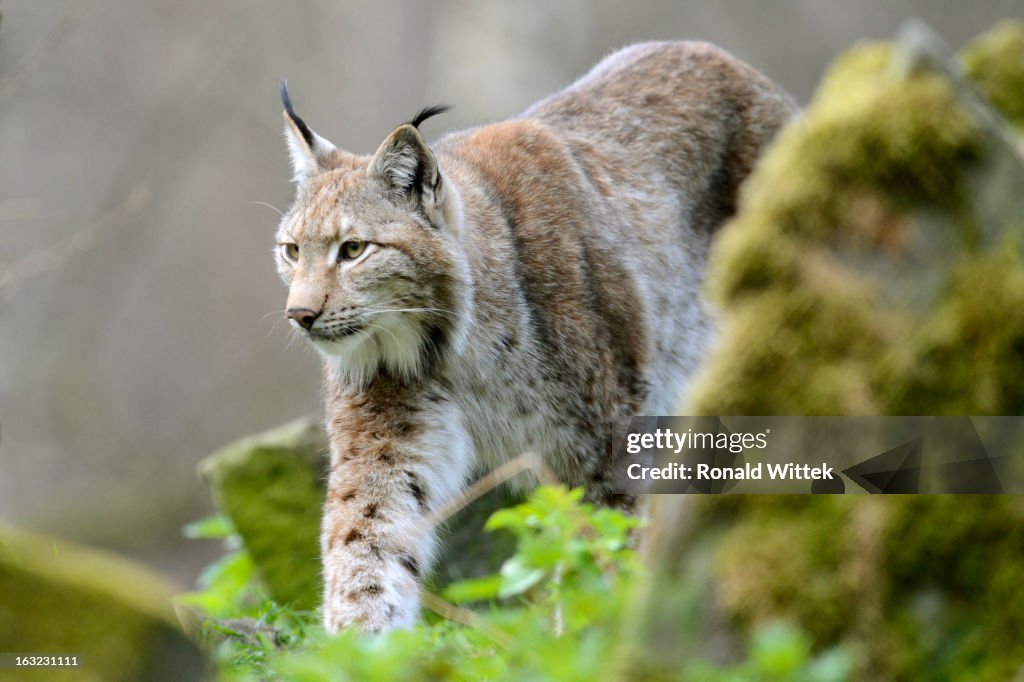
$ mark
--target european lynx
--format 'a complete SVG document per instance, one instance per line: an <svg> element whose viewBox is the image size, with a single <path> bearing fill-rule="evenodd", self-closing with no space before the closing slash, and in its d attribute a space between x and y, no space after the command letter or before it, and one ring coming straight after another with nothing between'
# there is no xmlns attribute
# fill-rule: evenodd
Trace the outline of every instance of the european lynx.
<svg viewBox="0 0 1024 682"><path fill-rule="evenodd" d="M586 487L591 500L612 500L606 479L612 424L619 417L673 412L713 335L714 322L701 297L702 272L713 230L734 211L738 188L769 141L797 110L789 96L749 66L707 43L670 42L635 45L609 56L580 80L511 120L447 135L428 147L417 126L440 109L427 110L392 132L371 158L340 151L295 116L285 88L281 88L298 196L279 226L277 267L289 289L287 315L323 355L325 416L331 443L330 473L322 529L325 625L332 631L355 623L367 631L407 625L417 618L421 575L430 565L436 540L424 517L458 492L474 469L493 466L526 451L539 453L563 482Z"/></svg>

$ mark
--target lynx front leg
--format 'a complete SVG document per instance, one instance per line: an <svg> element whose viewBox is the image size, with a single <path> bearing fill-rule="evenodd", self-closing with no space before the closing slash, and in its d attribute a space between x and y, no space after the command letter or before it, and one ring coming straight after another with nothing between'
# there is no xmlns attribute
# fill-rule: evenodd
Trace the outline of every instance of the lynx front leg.
<svg viewBox="0 0 1024 682"><path fill-rule="evenodd" d="M322 527L321 544L324 584L324 627L333 632L354 624L369 632L409 626L418 619L420 579L430 565L436 534L429 520L432 511L459 491L470 466L470 444L456 409L441 399L412 405L407 401L385 404L363 399L347 404L327 423L332 436L332 465Z"/></svg>

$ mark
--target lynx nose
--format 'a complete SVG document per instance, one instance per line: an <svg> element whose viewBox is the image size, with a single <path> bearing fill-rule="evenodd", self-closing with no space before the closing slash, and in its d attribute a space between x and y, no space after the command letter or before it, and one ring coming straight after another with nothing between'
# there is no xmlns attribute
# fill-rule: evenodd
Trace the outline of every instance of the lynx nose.
<svg viewBox="0 0 1024 682"><path fill-rule="evenodd" d="M310 329L320 314L320 311L316 311L306 308L290 308L286 311L286 315L289 319L294 320L302 327L307 330Z"/></svg>

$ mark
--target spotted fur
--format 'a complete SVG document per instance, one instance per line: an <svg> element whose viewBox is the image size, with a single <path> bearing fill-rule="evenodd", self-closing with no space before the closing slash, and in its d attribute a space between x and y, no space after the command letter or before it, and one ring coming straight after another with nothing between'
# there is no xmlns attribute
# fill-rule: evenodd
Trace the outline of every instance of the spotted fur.
<svg viewBox="0 0 1024 682"><path fill-rule="evenodd" d="M298 119L285 96L286 131L297 182L297 199L280 224L277 259L294 325L312 341L323 357L325 417L331 444L329 484L322 529L325 625L333 631L353 624L370 631L409 625L417 618L421 575L435 551L434 531L423 520L460 490L474 468L489 468L525 451L537 452L564 482L586 486L591 500L615 502L608 481L612 423L623 416L672 413L714 335L714 321L700 294L706 254L715 228L736 209L737 189L768 142L797 111L792 99L752 68L707 43L670 42L635 45L609 56L579 81L510 120L447 135L428 146L416 128L435 108L394 130L371 157L340 151Z"/></svg>

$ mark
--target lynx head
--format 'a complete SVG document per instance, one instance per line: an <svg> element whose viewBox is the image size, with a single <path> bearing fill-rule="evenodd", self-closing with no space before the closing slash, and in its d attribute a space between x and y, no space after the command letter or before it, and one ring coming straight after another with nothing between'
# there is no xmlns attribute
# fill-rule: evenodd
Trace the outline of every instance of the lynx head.
<svg viewBox="0 0 1024 682"><path fill-rule="evenodd" d="M343 380L361 385L381 371L411 379L419 374L444 350L454 332L465 280L455 248L460 216L458 197L447 185L435 157L419 133L418 126L424 119L445 111L445 107L426 108L410 122L394 129L371 158L344 152L309 128L294 112L285 84L281 86L286 135L297 187L295 202L279 224L276 253L277 270L289 290L285 312L291 325L310 340Z"/></svg>

